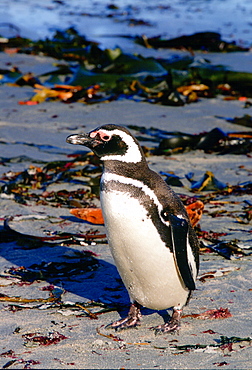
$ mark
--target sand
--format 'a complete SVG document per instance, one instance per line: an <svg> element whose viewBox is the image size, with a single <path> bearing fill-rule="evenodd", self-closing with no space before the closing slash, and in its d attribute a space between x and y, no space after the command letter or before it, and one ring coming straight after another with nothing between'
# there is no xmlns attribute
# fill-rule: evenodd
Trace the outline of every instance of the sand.
<svg viewBox="0 0 252 370"><path fill-rule="evenodd" d="M162 316L158 312L143 311L142 325L138 328L117 333L104 327L120 316L116 311L100 315L97 321L84 316L63 315L57 307L29 308L10 312L8 302L1 303L0 346L0 365L12 368L57 369L121 368L134 369L170 368L175 369L214 369L219 366L229 369L251 369L251 347L248 341L228 347L215 347L221 336L245 338L251 336L251 256L228 260L216 254L201 254L200 274L225 268L229 273L201 282L200 280L189 304L184 311L184 315L197 314L211 309L228 308L232 316L225 319L203 320L193 317L184 317L179 335L156 335L150 328L163 322ZM168 107L123 100L106 104L86 105L79 103L67 105L60 102L48 102L33 106L18 105L18 101L27 100L34 92L28 87L20 88L4 85L0 89L0 104L1 110L0 125L1 139L0 143L1 157L7 158L25 156L31 158L22 163L10 163L6 166L0 166L0 175L9 171L22 171L38 161L66 160L66 155L82 149L70 146L64 139L72 133L84 132L106 123L143 125L149 127L197 133L218 127L227 132L247 130L249 129L229 123L214 116L241 117L252 109L244 111L244 103L239 101L225 101L220 97L212 99L203 99L197 103L180 107ZM59 244L28 250L14 243L1 242L0 274L13 266L29 266L35 263L55 261L65 262L70 254L77 250L91 250L99 255L100 267L92 273L59 281L57 285L65 291L62 297L63 302L86 302L90 300L128 304L127 293L118 281L119 277L110 254L107 244L65 247ZM148 158L149 165L156 171L172 171L181 178L187 188L174 188L180 193L190 194L189 183L185 178L186 173L193 172L198 179L208 170L212 171L217 179L225 183L234 184L251 180L251 158L245 155L228 155L220 156L195 151L184 154L176 154L171 157L153 156ZM50 216L67 220L69 230L86 232L91 226L71 216L68 209L43 206L25 206L10 199L0 198L1 228L4 218L17 215ZM232 217L213 218L205 213L200 223L202 230L228 232L227 240L236 238L243 247L251 245L250 226L240 224ZM2 65L9 61L24 71L39 73L52 70L52 58L18 55L8 56L2 53L0 59ZM48 298L48 291L41 290L51 282L42 281L27 285L14 284L3 286L7 279L3 277L0 293L10 296L21 296L27 298ZM25 346L25 333L40 333L46 336L50 332L61 334L68 338L50 346ZM23 232L35 233L52 226L46 218L42 221L34 220L12 224L16 228L21 227ZM207 347L178 352L174 345L191 345L202 344ZM229 206L233 210L242 208L248 196L228 198L241 203ZM97 328L105 335L115 335L122 340L98 335ZM220 210L221 206L207 206L208 210ZM103 226L98 226L99 231L104 232Z"/></svg>

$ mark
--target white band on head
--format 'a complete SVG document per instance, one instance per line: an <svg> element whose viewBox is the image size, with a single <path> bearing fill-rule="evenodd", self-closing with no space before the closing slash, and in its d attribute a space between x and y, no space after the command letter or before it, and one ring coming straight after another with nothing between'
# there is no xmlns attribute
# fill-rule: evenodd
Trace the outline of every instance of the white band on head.
<svg viewBox="0 0 252 370"><path fill-rule="evenodd" d="M132 136L123 131L116 129L111 131L109 130L105 130L101 129L96 132L101 132L105 135L111 136L112 135L119 135L128 147L127 152L123 155L106 155L101 157L101 160L105 161L108 160L116 160L129 163L136 163L141 162L142 158L142 154L137 144L134 140Z"/></svg>

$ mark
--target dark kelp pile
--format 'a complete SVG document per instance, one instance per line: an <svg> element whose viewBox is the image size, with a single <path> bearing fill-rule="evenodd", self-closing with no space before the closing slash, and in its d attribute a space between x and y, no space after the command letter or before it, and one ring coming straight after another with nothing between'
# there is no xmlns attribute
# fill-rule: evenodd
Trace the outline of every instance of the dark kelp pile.
<svg viewBox="0 0 252 370"><path fill-rule="evenodd" d="M27 205L30 200L37 204L50 205L55 207L62 206L67 206L77 204L81 206L94 206L92 200L99 192L99 182L101 174L101 165L98 160L93 155L87 154L82 155L80 154L71 159L64 161L55 161L47 163L42 167L32 166L24 171L16 173L10 172L5 173L1 179L4 183L1 188L1 192L4 197L14 199L18 202ZM63 190L57 191L48 191L47 187L54 183L66 183L70 181L81 184L80 189L72 191ZM40 193L36 193L36 189L40 189ZM89 189L85 188L85 184Z"/></svg>
<svg viewBox="0 0 252 370"><path fill-rule="evenodd" d="M65 31L57 31L51 39L35 41L18 37L9 39L7 44L0 44L0 50L30 54L35 55L40 54L53 57L61 61L54 67L52 71L42 75L35 76L30 73L24 75L16 66L9 66L5 69L0 69L1 83L11 83L17 86L30 86L34 88L35 95L29 101L21 101L20 104L36 104L49 100L59 100L66 103L79 101L89 105L100 102L107 102L122 98L144 101L156 104L179 106L196 101L200 98L214 97L218 94L224 95L226 99L237 99L251 96L252 77L251 73L233 71L222 65L212 65L207 59L196 62L192 54L181 56L176 56L166 59L150 57L146 58L140 55L124 53L120 48L103 50L95 43L78 34L74 28L70 28ZM186 37L187 44L184 40L184 44L187 48L202 49L204 42L198 42L199 35ZM208 38L215 39L217 45L224 45L219 35L212 33L216 37L208 37L208 33L203 33L199 39L205 40L205 45L210 45ZM235 45L226 43L222 50L236 50ZM221 52L221 47L217 48Z"/></svg>
<svg viewBox="0 0 252 370"><path fill-rule="evenodd" d="M204 132L197 134L187 134L189 133L175 131L171 132L152 127L151 128L147 128L134 125L128 127L137 131L137 139L141 141L149 141L155 143L155 148L151 152L156 155L169 155L173 153L180 153L192 150L202 150L206 153L215 153L220 155L227 154L249 154L252 149L252 131L242 132L233 132L225 133L224 131L217 127L208 132ZM148 151L147 147L144 151Z"/></svg>
<svg viewBox="0 0 252 370"><path fill-rule="evenodd" d="M221 39L221 35L216 32L198 32L191 35L185 35L178 37L170 39L164 39L159 36L148 38L145 36L137 37L136 42L148 48L156 48L154 49L163 48L172 48L186 50L198 50L216 52L222 52L243 51L247 51L250 49L238 45L234 42L227 42Z"/></svg>

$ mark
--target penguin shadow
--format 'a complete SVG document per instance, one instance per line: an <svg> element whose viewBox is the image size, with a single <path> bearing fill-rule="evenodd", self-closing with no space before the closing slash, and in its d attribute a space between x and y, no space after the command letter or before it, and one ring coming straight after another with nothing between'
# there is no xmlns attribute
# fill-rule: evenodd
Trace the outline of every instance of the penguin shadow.
<svg viewBox="0 0 252 370"><path fill-rule="evenodd" d="M95 246L87 246L74 248L56 243L46 243L9 233L6 233L3 227L0 227L0 275L4 276L9 275L21 277L22 281L33 283L37 280L60 287L67 293L75 295L71 300L82 301L96 301L115 306L129 305L129 299L128 294L122 282L115 266L111 263L106 261L99 256L93 256L92 252L96 253ZM90 255L85 256L85 251L91 251Z"/></svg>
<svg viewBox="0 0 252 370"><path fill-rule="evenodd" d="M75 249L70 246L66 246L56 243L47 243L35 242L24 237L19 237L15 234L6 234L4 228L0 226L0 257L2 260L0 274L6 273L10 273L22 278L23 281L36 282L36 280L43 281L47 284L58 286L62 289L70 300L81 301L93 301L103 303L114 308L122 318L127 316L130 304L130 299L127 291L122 281L115 265L99 257L91 257L91 262L90 267L86 262L85 258L81 256L81 251L89 250L88 246ZM167 311L157 311L142 307L141 312L143 316L147 316L157 312L162 318L164 323L169 321L170 316ZM72 222L84 222L71 216L67 217L62 217ZM95 246L90 246L90 250L95 251ZM82 264L85 265L82 270Z"/></svg>

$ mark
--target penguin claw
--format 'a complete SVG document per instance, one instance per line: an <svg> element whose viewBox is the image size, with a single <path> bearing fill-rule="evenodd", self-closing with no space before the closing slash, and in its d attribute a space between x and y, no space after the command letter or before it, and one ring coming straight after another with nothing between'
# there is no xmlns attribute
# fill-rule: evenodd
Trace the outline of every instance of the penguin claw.
<svg viewBox="0 0 252 370"><path fill-rule="evenodd" d="M140 320L136 319L132 319L131 317L126 317L126 318L116 321L109 325L110 327L115 329L117 331L124 329L132 328L141 325Z"/></svg>
<svg viewBox="0 0 252 370"><path fill-rule="evenodd" d="M178 332L180 328L180 324L178 322L176 323L171 321L162 325L160 325L155 328L154 327L155 333L155 335L163 333L169 333L173 334L178 333Z"/></svg>
<svg viewBox="0 0 252 370"><path fill-rule="evenodd" d="M116 321L112 323L107 326L108 327L115 328L113 329L118 330L125 329L135 327L141 325L140 319L141 319L140 305L136 303L133 303L131 306L127 317Z"/></svg>
<svg viewBox="0 0 252 370"><path fill-rule="evenodd" d="M155 335L159 334L160 333L169 333L174 334L179 331L180 327L180 321L182 313L182 311L183 310L174 308L173 311L171 319L168 322L153 328L155 331Z"/></svg>

